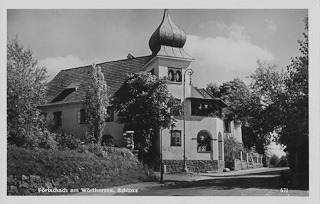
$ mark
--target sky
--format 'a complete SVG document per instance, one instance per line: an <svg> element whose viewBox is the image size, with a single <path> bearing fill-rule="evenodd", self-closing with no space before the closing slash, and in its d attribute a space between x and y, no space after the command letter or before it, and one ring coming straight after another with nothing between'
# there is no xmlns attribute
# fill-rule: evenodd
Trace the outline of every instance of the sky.
<svg viewBox="0 0 320 204"><path fill-rule="evenodd" d="M169 9L173 21L187 33L187 39L184 50L195 59L192 66L194 71L193 82L195 86L203 87L212 82L219 84L238 78L248 82L247 76L251 75L257 67L257 59L272 64L277 64L280 70L290 64L291 57L299 55L299 46L297 40L303 39L304 26L303 19L308 14L308 10L290 9L197 9ZM22 10L8 10L7 19L7 35L10 40L18 34L22 44L32 50L39 63L46 66L51 80L60 70L113 60L125 59L129 53L136 57L151 54L148 44L149 38L159 25L163 15L163 9L125 9L117 9L63 10L42 9L32 10L26 9Z"/></svg>
<svg viewBox="0 0 320 204"><path fill-rule="evenodd" d="M248 77L255 72L258 60L271 64L277 64L279 70L284 69L290 64L291 58L300 55L298 40L303 40L304 25L303 20L308 14L308 10L304 9L169 9L172 21L187 33L187 40L183 50L195 59L192 65L194 72L192 80L195 87L205 87L210 83L221 84L238 77L247 83L251 82ZM32 49L34 58L38 59L39 64L46 66L50 81L60 70L108 61L125 59L129 53L136 57L150 55L151 53L148 43L150 37L160 24L163 16L164 9L74 9L70 10L66 9L55 10L51 9L7 9L7 37L12 40L18 33L21 44ZM273 152L279 155L285 154L273 145Z"/></svg>

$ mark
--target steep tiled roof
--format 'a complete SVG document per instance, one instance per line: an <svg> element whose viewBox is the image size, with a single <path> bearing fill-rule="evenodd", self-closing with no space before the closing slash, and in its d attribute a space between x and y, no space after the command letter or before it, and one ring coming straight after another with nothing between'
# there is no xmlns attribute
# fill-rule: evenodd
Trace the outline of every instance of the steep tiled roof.
<svg viewBox="0 0 320 204"><path fill-rule="evenodd" d="M205 88L196 88L199 93L206 99L216 99L213 95L208 92Z"/></svg>
<svg viewBox="0 0 320 204"><path fill-rule="evenodd" d="M216 98L209 92L204 88L198 88L191 85L191 94L190 98L203 100L210 101L208 100L214 101L220 105L222 107L226 107L227 105L224 101L218 98Z"/></svg>
<svg viewBox="0 0 320 204"><path fill-rule="evenodd" d="M213 95L208 92L205 88L198 88L191 85L191 98L196 98L211 99L216 99Z"/></svg>
<svg viewBox="0 0 320 204"><path fill-rule="evenodd" d="M87 87L89 78L89 72L91 65L87 66L68 69L60 71L53 79L48 85L47 99L48 103L47 105L52 104L68 103L73 102L78 102L83 100L85 95L85 88ZM110 89L110 94L113 95L117 89L118 90L125 80L126 74L130 73L134 73L142 71L142 67L150 60L150 56L142 56L144 57L139 57L121 60L115 61L106 62L98 64L101 68L108 86ZM62 101L51 102L68 87L71 86L77 89L65 97Z"/></svg>

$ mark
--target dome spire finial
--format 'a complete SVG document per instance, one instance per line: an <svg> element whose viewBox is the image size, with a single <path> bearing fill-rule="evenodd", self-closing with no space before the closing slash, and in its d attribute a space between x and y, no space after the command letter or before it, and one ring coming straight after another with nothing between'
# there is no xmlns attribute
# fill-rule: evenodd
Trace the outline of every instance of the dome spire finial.
<svg viewBox="0 0 320 204"><path fill-rule="evenodd" d="M186 33L174 23L171 19L170 14L168 9L165 9L164 12L163 18L159 26L149 39L149 46L151 50L153 55L157 55L161 50L163 47L164 51L164 55L169 56L187 58L192 58L186 54L182 49L186 41Z"/></svg>

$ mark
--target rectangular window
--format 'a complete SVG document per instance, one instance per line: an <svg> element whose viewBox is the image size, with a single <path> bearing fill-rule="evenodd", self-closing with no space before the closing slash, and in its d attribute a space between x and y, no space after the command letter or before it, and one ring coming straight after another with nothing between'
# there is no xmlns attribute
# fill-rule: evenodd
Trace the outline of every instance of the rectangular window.
<svg viewBox="0 0 320 204"><path fill-rule="evenodd" d="M104 120L107 122L113 122L114 120L114 111L112 107L108 107L107 110L108 117Z"/></svg>
<svg viewBox="0 0 320 204"><path fill-rule="evenodd" d="M230 133L231 131L231 126L230 121L224 121L224 132Z"/></svg>
<svg viewBox="0 0 320 204"><path fill-rule="evenodd" d="M196 102L192 101L191 104L191 115L198 116L217 116L221 117L222 113L222 111L220 107L216 104L207 102Z"/></svg>
<svg viewBox="0 0 320 204"><path fill-rule="evenodd" d="M171 146L181 146L181 130L174 130L172 131L171 132Z"/></svg>
<svg viewBox="0 0 320 204"><path fill-rule="evenodd" d="M150 71L151 75L155 75L154 69L153 69Z"/></svg>
<svg viewBox="0 0 320 204"><path fill-rule="evenodd" d="M86 114L85 109L80 109L80 118L79 116L80 120L79 122L81 123L79 124L83 124L87 123Z"/></svg>
<svg viewBox="0 0 320 204"><path fill-rule="evenodd" d="M58 112L53 112L54 118L54 122L55 126L62 126L62 111L56 111Z"/></svg>

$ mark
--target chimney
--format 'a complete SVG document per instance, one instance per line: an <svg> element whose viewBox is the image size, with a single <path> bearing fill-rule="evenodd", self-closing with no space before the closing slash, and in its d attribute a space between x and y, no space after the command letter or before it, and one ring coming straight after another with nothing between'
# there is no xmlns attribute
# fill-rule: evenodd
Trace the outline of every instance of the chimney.
<svg viewBox="0 0 320 204"><path fill-rule="evenodd" d="M129 53L127 56L127 59L131 59L136 58L134 56Z"/></svg>

